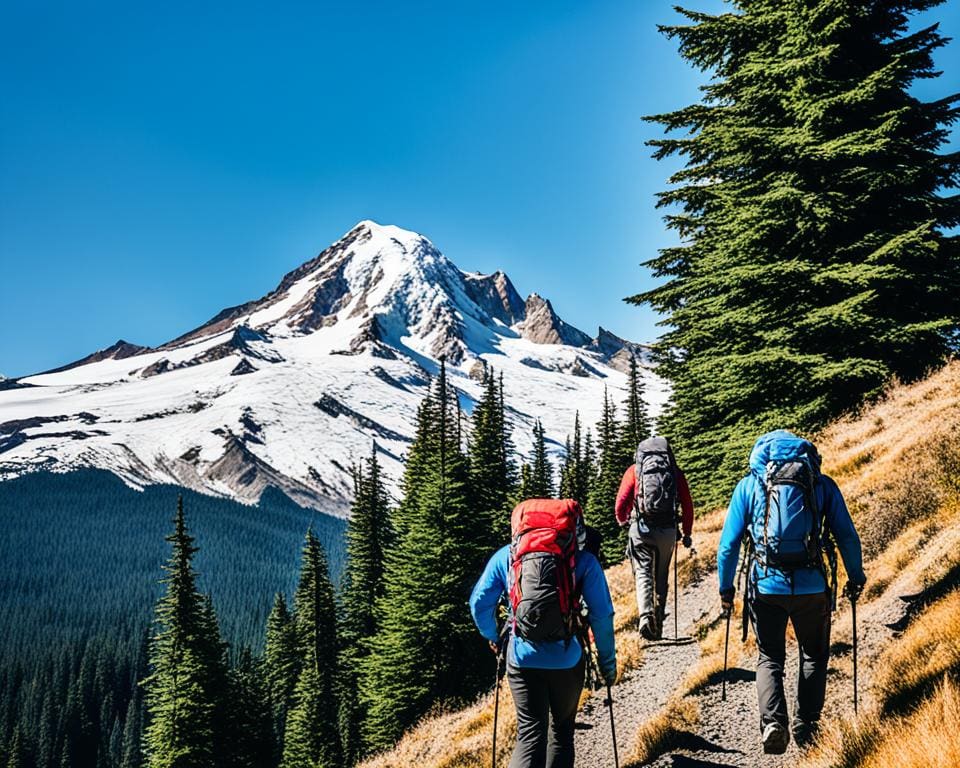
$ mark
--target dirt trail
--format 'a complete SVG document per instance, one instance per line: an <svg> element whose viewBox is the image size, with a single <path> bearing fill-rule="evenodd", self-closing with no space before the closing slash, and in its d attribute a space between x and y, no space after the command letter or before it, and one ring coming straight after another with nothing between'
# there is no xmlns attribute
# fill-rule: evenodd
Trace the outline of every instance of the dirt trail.
<svg viewBox="0 0 960 768"><path fill-rule="evenodd" d="M620 762L624 766L635 749L636 734L642 722L656 714L671 695L688 668L700 657L699 646L692 636L695 626L717 607L716 589L709 577L681 592L678 615L680 642L673 641L673 618L669 612L665 622L664 641L646 644L642 662L638 668L626 674L613 689L614 707ZM576 752L576 765L597 768L614 765L609 715L608 709L603 703L606 692L600 691L591 696L584 705L577 719ZM670 606L672 610L672 582Z"/></svg>
<svg viewBox="0 0 960 768"><path fill-rule="evenodd" d="M679 747L650 764L658 768L708 768L712 766L734 766L772 768L797 765L801 753L793 742L783 756L765 756L760 749L756 689L756 650L745 651L740 640L740 620L736 618L731 626L727 700L722 702L719 682L696 695L701 715L694 733L684 733ZM637 731L642 723L659 712L686 672L700 656L699 644L690 640L698 625L716 619L719 609L715 572L710 572L680 593L679 615L681 644L667 640L647 645L641 665L623 678L613 689L620 763L626 765L634 751ZM877 600L862 606L859 617L861 645L861 712L872 704L868 688L870 662L893 633L889 624L904 616L907 607L900 597L914 581L903 578ZM592 768L614 765L608 711L601 691L588 698L578 718L577 744L577 765ZM825 717L851 716L850 610L846 603L834 618L833 649L829 674ZM791 637L788 649L785 684L791 712L795 695L797 648ZM673 620L669 615L666 622L667 636L672 635Z"/></svg>
<svg viewBox="0 0 960 768"><path fill-rule="evenodd" d="M739 619L735 619L730 632L730 668L727 679L727 700L722 702L720 684L713 685L696 696L701 715L695 732L683 735L680 747L650 763L657 768L709 768L715 766L741 766L745 768L795 766L800 762L801 752L793 742L783 756L764 755L760 747L756 687L756 650L745 652L741 644ZM869 686L875 662L881 651L902 626L911 609L907 596L915 594L920 586L917 578L918 566L895 580L877 599L859 606L858 625L860 672L860 713L872 710L874 703ZM840 610L833 618L832 647L823 720L852 717L852 665L850 641L852 637L851 616L848 602L841 599ZM793 711L796 678L799 661L796 643L789 634L785 682L789 710ZM715 611L715 576L711 575L704 580L714 586L706 593L707 609ZM694 603L700 591L695 589L687 596Z"/></svg>

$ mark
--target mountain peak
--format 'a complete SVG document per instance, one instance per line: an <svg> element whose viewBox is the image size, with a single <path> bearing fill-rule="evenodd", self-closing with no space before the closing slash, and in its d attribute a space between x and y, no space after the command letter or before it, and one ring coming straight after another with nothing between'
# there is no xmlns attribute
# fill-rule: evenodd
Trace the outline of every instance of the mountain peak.
<svg viewBox="0 0 960 768"><path fill-rule="evenodd" d="M525 301L502 269L489 274L463 272L420 233L364 219L322 252L286 274L274 289L260 298L221 311L203 326L158 348L148 349L120 341L82 360L69 371L0 382L0 423L27 424L1 449L0 480L40 466L109 468L133 485L175 482L210 493L254 501L268 484L321 510L345 513L353 487L349 467L376 440L391 474L397 476L413 435L419 404L442 358L467 410L480 394L474 371L489 363L505 374L519 444L526 444L533 420L542 418L555 445L559 445L570 413L578 409L586 420L598 415L604 387L621 387L633 347L605 331L595 340L560 319L549 300L534 292Z"/></svg>
<svg viewBox="0 0 960 768"><path fill-rule="evenodd" d="M522 335L531 341L541 344L560 344L578 347L583 347L591 342L590 337L578 329L564 322L555 312L550 301L533 292L529 295L525 303L525 318L520 327Z"/></svg>

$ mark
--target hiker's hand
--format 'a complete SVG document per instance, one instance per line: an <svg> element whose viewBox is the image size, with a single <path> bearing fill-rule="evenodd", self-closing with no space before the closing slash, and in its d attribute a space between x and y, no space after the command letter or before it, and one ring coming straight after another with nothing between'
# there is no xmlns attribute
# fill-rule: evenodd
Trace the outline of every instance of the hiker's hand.
<svg viewBox="0 0 960 768"><path fill-rule="evenodd" d="M732 613L735 590L733 589L721 591L720 596L722 609L724 614Z"/></svg>
<svg viewBox="0 0 960 768"><path fill-rule="evenodd" d="M683 546L687 549L692 549L692 540L691 536L687 535L682 537L682 542Z"/></svg>
<svg viewBox="0 0 960 768"><path fill-rule="evenodd" d="M488 642L490 649L495 655L499 655L499 648L497 643L493 642Z"/></svg>
<svg viewBox="0 0 960 768"><path fill-rule="evenodd" d="M864 586L863 584L855 584L848 581L844 588L844 595L852 602L856 602L862 593Z"/></svg>

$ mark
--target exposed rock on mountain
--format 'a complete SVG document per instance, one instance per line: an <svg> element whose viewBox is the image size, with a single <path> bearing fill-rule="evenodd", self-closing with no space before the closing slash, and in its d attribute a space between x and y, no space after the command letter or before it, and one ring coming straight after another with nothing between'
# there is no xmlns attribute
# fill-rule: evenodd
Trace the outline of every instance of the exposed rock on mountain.
<svg viewBox="0 0 960 768"><path fill-rule="evenodd" d="M376 442L394 479L413 433L418 404L442 358L468 412L479 393L478 373L487 362L503 373L518 449L528 450L531 424L540 417L554 446L560 445L577 409L588 424L598 417L604 386L615 395L631 355L645 356L644 349L602 330L595 340L562 320L547 300L534 293L524 302L503 271L487 275L462 272L426 238L413 232L364 220L329 248L289 273L264 297L222 310L203 325L153 350L121 342L61 369L24 378L11 390L0 381L0 423L22 424L4 438L0 480L40 468L69 469L88 466L109 469L134 486L172 482L209 493L254 501L268 484L279 488L299 502L339 515L346 511L352 490L349 466ZM666 397L664 385L651 371L644 373L653 409ZM81 413L97 420L97 431L90 430Z"/></svg>

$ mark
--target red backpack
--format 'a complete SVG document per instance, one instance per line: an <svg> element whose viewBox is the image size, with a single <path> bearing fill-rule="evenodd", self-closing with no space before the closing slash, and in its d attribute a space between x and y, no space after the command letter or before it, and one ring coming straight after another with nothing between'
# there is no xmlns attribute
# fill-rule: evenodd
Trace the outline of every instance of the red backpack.
<svg viewBox="0 0 960 768"><path fill-rule="evenodd" d="M531 642L570 640L575 634L579 607L575 579L575 556L577 549L577 522L582 516L581 508L575 500L529 499L514 507L511 520L512 532L510 555L509 597L512 609L515 635Z"/></svg>

